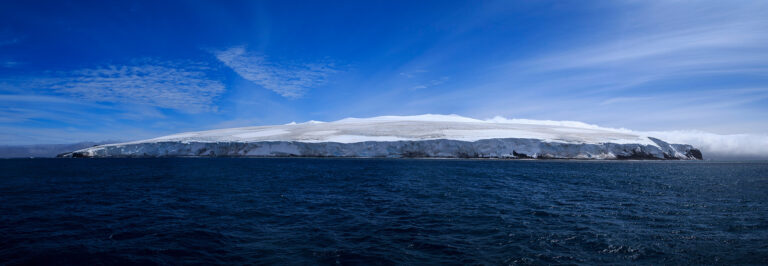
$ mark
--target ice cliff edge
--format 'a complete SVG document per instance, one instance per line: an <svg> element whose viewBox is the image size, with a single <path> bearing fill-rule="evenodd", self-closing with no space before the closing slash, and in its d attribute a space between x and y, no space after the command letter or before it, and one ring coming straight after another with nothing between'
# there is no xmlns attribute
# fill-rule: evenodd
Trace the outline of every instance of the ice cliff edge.
<svg viewBox="0 0 768 266"><path fill-rule="evenodd" d="M627 130L604 128L577 122L496 119L480 120L453 115L420 115L416 116L387 116L368 118L349 118L327 123L314 121L282 125L249 127L182 133L140 141L96 146L59 155L59 157L176 157L191 156L214 157L384 157L486 158L576 159L634 159L681 160L702 159L702 152L688 144L671 144L656 138L635 133Z"/></svg>

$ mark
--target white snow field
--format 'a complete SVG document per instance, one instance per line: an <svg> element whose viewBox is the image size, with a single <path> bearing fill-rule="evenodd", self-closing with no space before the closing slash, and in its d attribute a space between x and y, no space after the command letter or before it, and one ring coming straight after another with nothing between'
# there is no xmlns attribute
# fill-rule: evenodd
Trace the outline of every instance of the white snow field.
<svg viewBox="0 0 768 266"><path fill-rule="evenodd" d="M496 118L487 120L481 120L452 115L436 115L428 114L413 116L384 116L369 118L349 118L331 122L314 121L282 125L247 127L182 133L139 141L96 146L61 155L63 157L163 157L186 156L296 156L319 157L420 157L465 158L535 158L558 159L701 159L701 153L690 145L672 144L627 130L603 128L578 122L564 121L546 121Z"/></svg>

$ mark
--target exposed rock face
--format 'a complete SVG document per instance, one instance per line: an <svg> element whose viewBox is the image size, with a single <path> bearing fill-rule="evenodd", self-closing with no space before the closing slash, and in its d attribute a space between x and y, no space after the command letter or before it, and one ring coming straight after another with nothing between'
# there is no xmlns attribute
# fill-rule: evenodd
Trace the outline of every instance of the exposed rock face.
<svg viewBox="0 0 768 266"><path fill-rule="evenodd" d="M534 139L509 139L490 139L471 142L452 140L434 140L410 141L339 143L332 142L322 143L289 142L279 141L255 142L210 142L206 143L196 142L165 142L99 146L61 155L60 157L174 157L189 156L212 157L376 157L401 158L496 158L523 159L527 158L538 159L643 159L662 160L666 159L679 160L702 159L701 152L689 145L671 144L657 140L659 147L652 145L607 143L603 144L583 144L549 143Z"/></svg>
<svg viewBox="0 0 768 266"><path fill-rule="evenodd" d="M689 145L673 144L651 137L626 130L603 128L576 122L539 121L531 120L506 120L502 121L480 120L451 115L423 115L419 116L391 116L360 119L353 118L326 123L322 122L238 128L182 133L136 142L102 145L60 155L60 157L164 157L187 156L253 156L272 157L279 156L326 157L493 158L570 159L702 159L701 152Z"/></svg>

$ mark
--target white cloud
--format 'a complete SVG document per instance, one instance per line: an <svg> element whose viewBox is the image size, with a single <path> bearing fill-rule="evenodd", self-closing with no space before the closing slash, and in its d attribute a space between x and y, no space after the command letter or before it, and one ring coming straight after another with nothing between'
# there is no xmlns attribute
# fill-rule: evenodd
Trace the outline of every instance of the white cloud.
<svg viewBox="0 0 768 266"><path fill-rule="evenodd" d="M71 95L84 100L99 102L109 102L134 104L174 109L190 113L196 113L216 110L214 100L225 91L225 86L219 81L209 79L205 72L208 68L203 65L192 63L161 63L146 60L138 64L126 65L112 65L104 67L82 69L73 71L56 73L51 77L39 79L36 85L46 87L60 93Z"/></svg>
<svg viewBox="0 0 768 266"><path fill-rule="evenodd" d="M270 62L263 56L247 52L244 47L233 47L226 50L218 51L213 52L217 59L232 69L243 78L275 92L285 97L292 98L296 98L300 97L308 90L324 83L329 75L335 72L332 64L322 63L316 63L293 65L279 65Z"/></svg>
<svg viewBox="0 0 768 266"><path fill-rule="evenodd" d="M486 122L499 123L509 123L520 124L541 125L556 126L565 127L582 128L589 129L603 129L617 131L630 132L625 129L620 129L606 128L595 125L585 123L577 121L563 121L545 120L541 120L506 118L502 116L497 116L485 120Z"/></svg>

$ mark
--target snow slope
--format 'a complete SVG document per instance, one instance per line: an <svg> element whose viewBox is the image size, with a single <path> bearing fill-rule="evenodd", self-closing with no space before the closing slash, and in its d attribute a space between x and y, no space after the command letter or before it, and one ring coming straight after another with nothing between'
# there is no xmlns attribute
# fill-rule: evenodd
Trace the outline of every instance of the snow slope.
<svg viewBox="0 0 768 266"><path fill-rule="evenodd" d="M578 122L494 119L480 120L453 115L436 115L428 114L415 116L384 116L369 118L349 118L331 122L312 121L305 123L294 123L283 125L248 127L181 133L147 140L98 146L77 151L66 156L84 157L159 156L333 156L356 157L484 157L507 158L585 158L602 159L633 158L656 159L692 159L697 151L689 145L672 145L658 139L625 130L603 128Z"/></svg>

